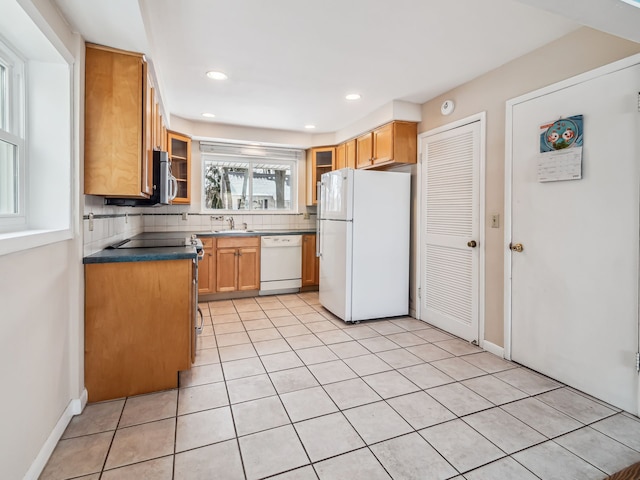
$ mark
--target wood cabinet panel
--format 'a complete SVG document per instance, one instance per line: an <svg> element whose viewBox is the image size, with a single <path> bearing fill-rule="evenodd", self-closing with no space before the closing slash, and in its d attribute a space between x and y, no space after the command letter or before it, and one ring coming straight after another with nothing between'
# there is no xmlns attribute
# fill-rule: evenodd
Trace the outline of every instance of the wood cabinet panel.
<svg viewBox="0 0 640 480"><path fill-rule="evenodd" d="M216 269L215 238L206 237L201 239L203 246L203 250L204 256L202 260L199 264L198 275L198 290L199 294L207 294L215 292Z"/></svg>
<svg viewBox="0 0 640 480"><path fill-rule="evenodd" d="M373 164L376 166L395 164L405 164L416 163L417 159L417 124L409 122L394 122L375 130L374 136L378 139L378 146L374 150Z"/></svg>
<svg viewBox="0 0 640 480"><path fill-rule="evenodd" d="M335 169L338 170L346 167L346 148L345 144L341 144L336 147L336 150Z"/></svg>
<svg viewBox="0 0 640 480"><path fill-rule="evenodd" d="M217 239L216 258L216 291L221 293L238 291L259 290L260 286L260 237L221 237Z"/></svg>
<svg viewBox="0 0 640 480"><path fill-rule="evenodd" d="M345 143L345 166L349 168L356 168L357 145L356 138Z"/></svg>
<svg viewBox="0 0 640 480"><path fill-rule="evenodd" d="M370 166L372 162L373 150L373 145L372 134L373 133L369 132L356 138L356 168L364 168Z"/></svg>
<svg viewBox="0 0 640 480"><path fill-rule="evenodd" d="M216 250L216 292L227 292L236 291L237 277L237 250L234 248L222 248L218 247Z"/></svg>
<svg viewBox="0 0 640 480"><path fill-rule="evenodd" d="M373 151L372 162L374 165L388 162L392 160L394 156L394 147L393 124L388 124L377 129L372 132Z"/></svg>
<svg viewBox="0 0 640 480"><path fill-rule="evenodd" d="M304 234L302 240L302 286L305 287L319 285L319 259L316 255L316 235L312 234Z"/></svg>
<svg viewBox="0 0 640 480"><path fill-rule="evenodd" d="M178 184L178 194L171 204L190 204L191 182L191 138L178 132L168 131L167 136L168 155L171 162L172 174L176 177Z"/></svg>
<svg viewBox="0 0 640 480"><path fill-rule="evenodd" d="M319 182L322 174L334 170L336 165L335 163L336 151L336 147L321 147L310 149L307 154L307 205L317 205L317 182Z"/></svg>
<svg viewBox="0 0 640 480"><path fill-rule="evenodd" d="M237 291L259 290L260 286L260 275L259 271L260 267L260 247L244 247L238 249L237 280Z"/></svg>
<svg viewBox="0 0 640 480"><path fill-rule="evenodd" d="M150 93L148 84L146 64L141 55L89 44L86 49L85 72L85 123L84 194L129 197L146 197L152 193L152 184L150 164L146 152L151 146L144 128L150 128L150 108L146 107Z"/></svg>
<svg viewBox="0 0 640 480"><path fill-rule="evenodd" d="M85 266L85 382L90 402L105 400L177 387L178 371L189 369L191 365L191 344L193 332L191 300L193 267L192 260L159 261L91 264Z"/></svg>

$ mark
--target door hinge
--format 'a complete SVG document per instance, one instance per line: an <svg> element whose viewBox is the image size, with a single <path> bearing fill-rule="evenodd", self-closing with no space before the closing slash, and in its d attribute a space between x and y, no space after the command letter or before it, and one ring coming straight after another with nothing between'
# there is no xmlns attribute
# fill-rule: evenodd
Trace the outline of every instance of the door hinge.
<svg viewBox="0 0 640 480"><path fill-rule="evenodd" d="M636 355L635 363L636 369L637 372L640 373L640 352L637 352Z"/></svg>
<svg viewBox="0 0 640 480"><path fill-rule="evenodd" d="M638 92L638 112L640 112L640 92Z"/></svg>
<svg viewBox="0 0 640 480"><path fill-rule="evenodd" d="M421 298L421 287L418 287L418 298Z"/></svg>

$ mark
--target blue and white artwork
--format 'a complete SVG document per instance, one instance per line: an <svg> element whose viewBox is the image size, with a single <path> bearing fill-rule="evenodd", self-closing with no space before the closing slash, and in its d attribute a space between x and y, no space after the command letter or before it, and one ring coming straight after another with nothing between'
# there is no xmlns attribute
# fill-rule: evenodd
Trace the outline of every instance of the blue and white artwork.
<svg viewBox="0 0 640 480"><path fill-rule="evenodd" d="M557 120L551 123L540 126L540 153L560 150L575 147L581 147L583 144L583 115L575 115Z"/></svg>

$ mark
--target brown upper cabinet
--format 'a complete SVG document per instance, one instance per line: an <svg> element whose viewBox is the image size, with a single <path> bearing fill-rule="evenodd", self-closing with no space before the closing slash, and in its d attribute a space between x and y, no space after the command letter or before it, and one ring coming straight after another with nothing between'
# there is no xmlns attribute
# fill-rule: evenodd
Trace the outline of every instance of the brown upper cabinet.
<svg viewBox="0 0 640 480"><path fill-rule="evenodd" d="M357 168L372 168L401 163L402 164L417 163L417 124L412 122L393 121L357 138Z"/></svg>
<svg viewBox="0 0 640 480"><path fill-rule="evenodd" d="M138 198L148 198L153 192L152 166L153 158L152 134L153 130L153 94L147 73L147 65L142 55L87 43L85 67L85 127L84 194Z"/></svg>
<svg viewBox="0 0 640 480"><path fill-rule="evenodd" d="M307 205L317 205L317 182L319 182L322 174L329 172L335 169L336 147L322 147L310 149L307 154Z"/></svg>
<svg viewBox="0 0 640 480"><path fill-rule="evenodd" d="M178 183L178 192L176 197L171 204L190 204L191 153L191 140L188 136L172 131L167 131L167 137L168 155L171 162L171 170Z"/></svg>
<svg viewBox="0 0 640 480"><path fill-rule="evenodd" d="M341 144L336 147L336 164L335 168L336 170L348 167L351 168L355 168L356 164L356 140L354 139L347 142Z"/></svg>

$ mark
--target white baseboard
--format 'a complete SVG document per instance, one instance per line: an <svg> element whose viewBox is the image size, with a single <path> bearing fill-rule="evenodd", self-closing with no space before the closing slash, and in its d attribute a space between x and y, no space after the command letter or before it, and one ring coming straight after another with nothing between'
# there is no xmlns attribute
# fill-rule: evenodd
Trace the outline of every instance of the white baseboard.
<svg viewBox="0 0 640 480"><path fill-rule="evenodd" d="M41 474L62 435L67 427L73 416L81 413L87 402L87 392L85 388L79 398L71 399L65 410L60 418L24 477L24 480L37 480Z"/></svg>
<svg viewBox="0 0 640 480"><path fill-rule="evenodd" d="M483 349L501 358L504 358L504 348L496 345L488 341L484 340L482 346Z"/></svg>

